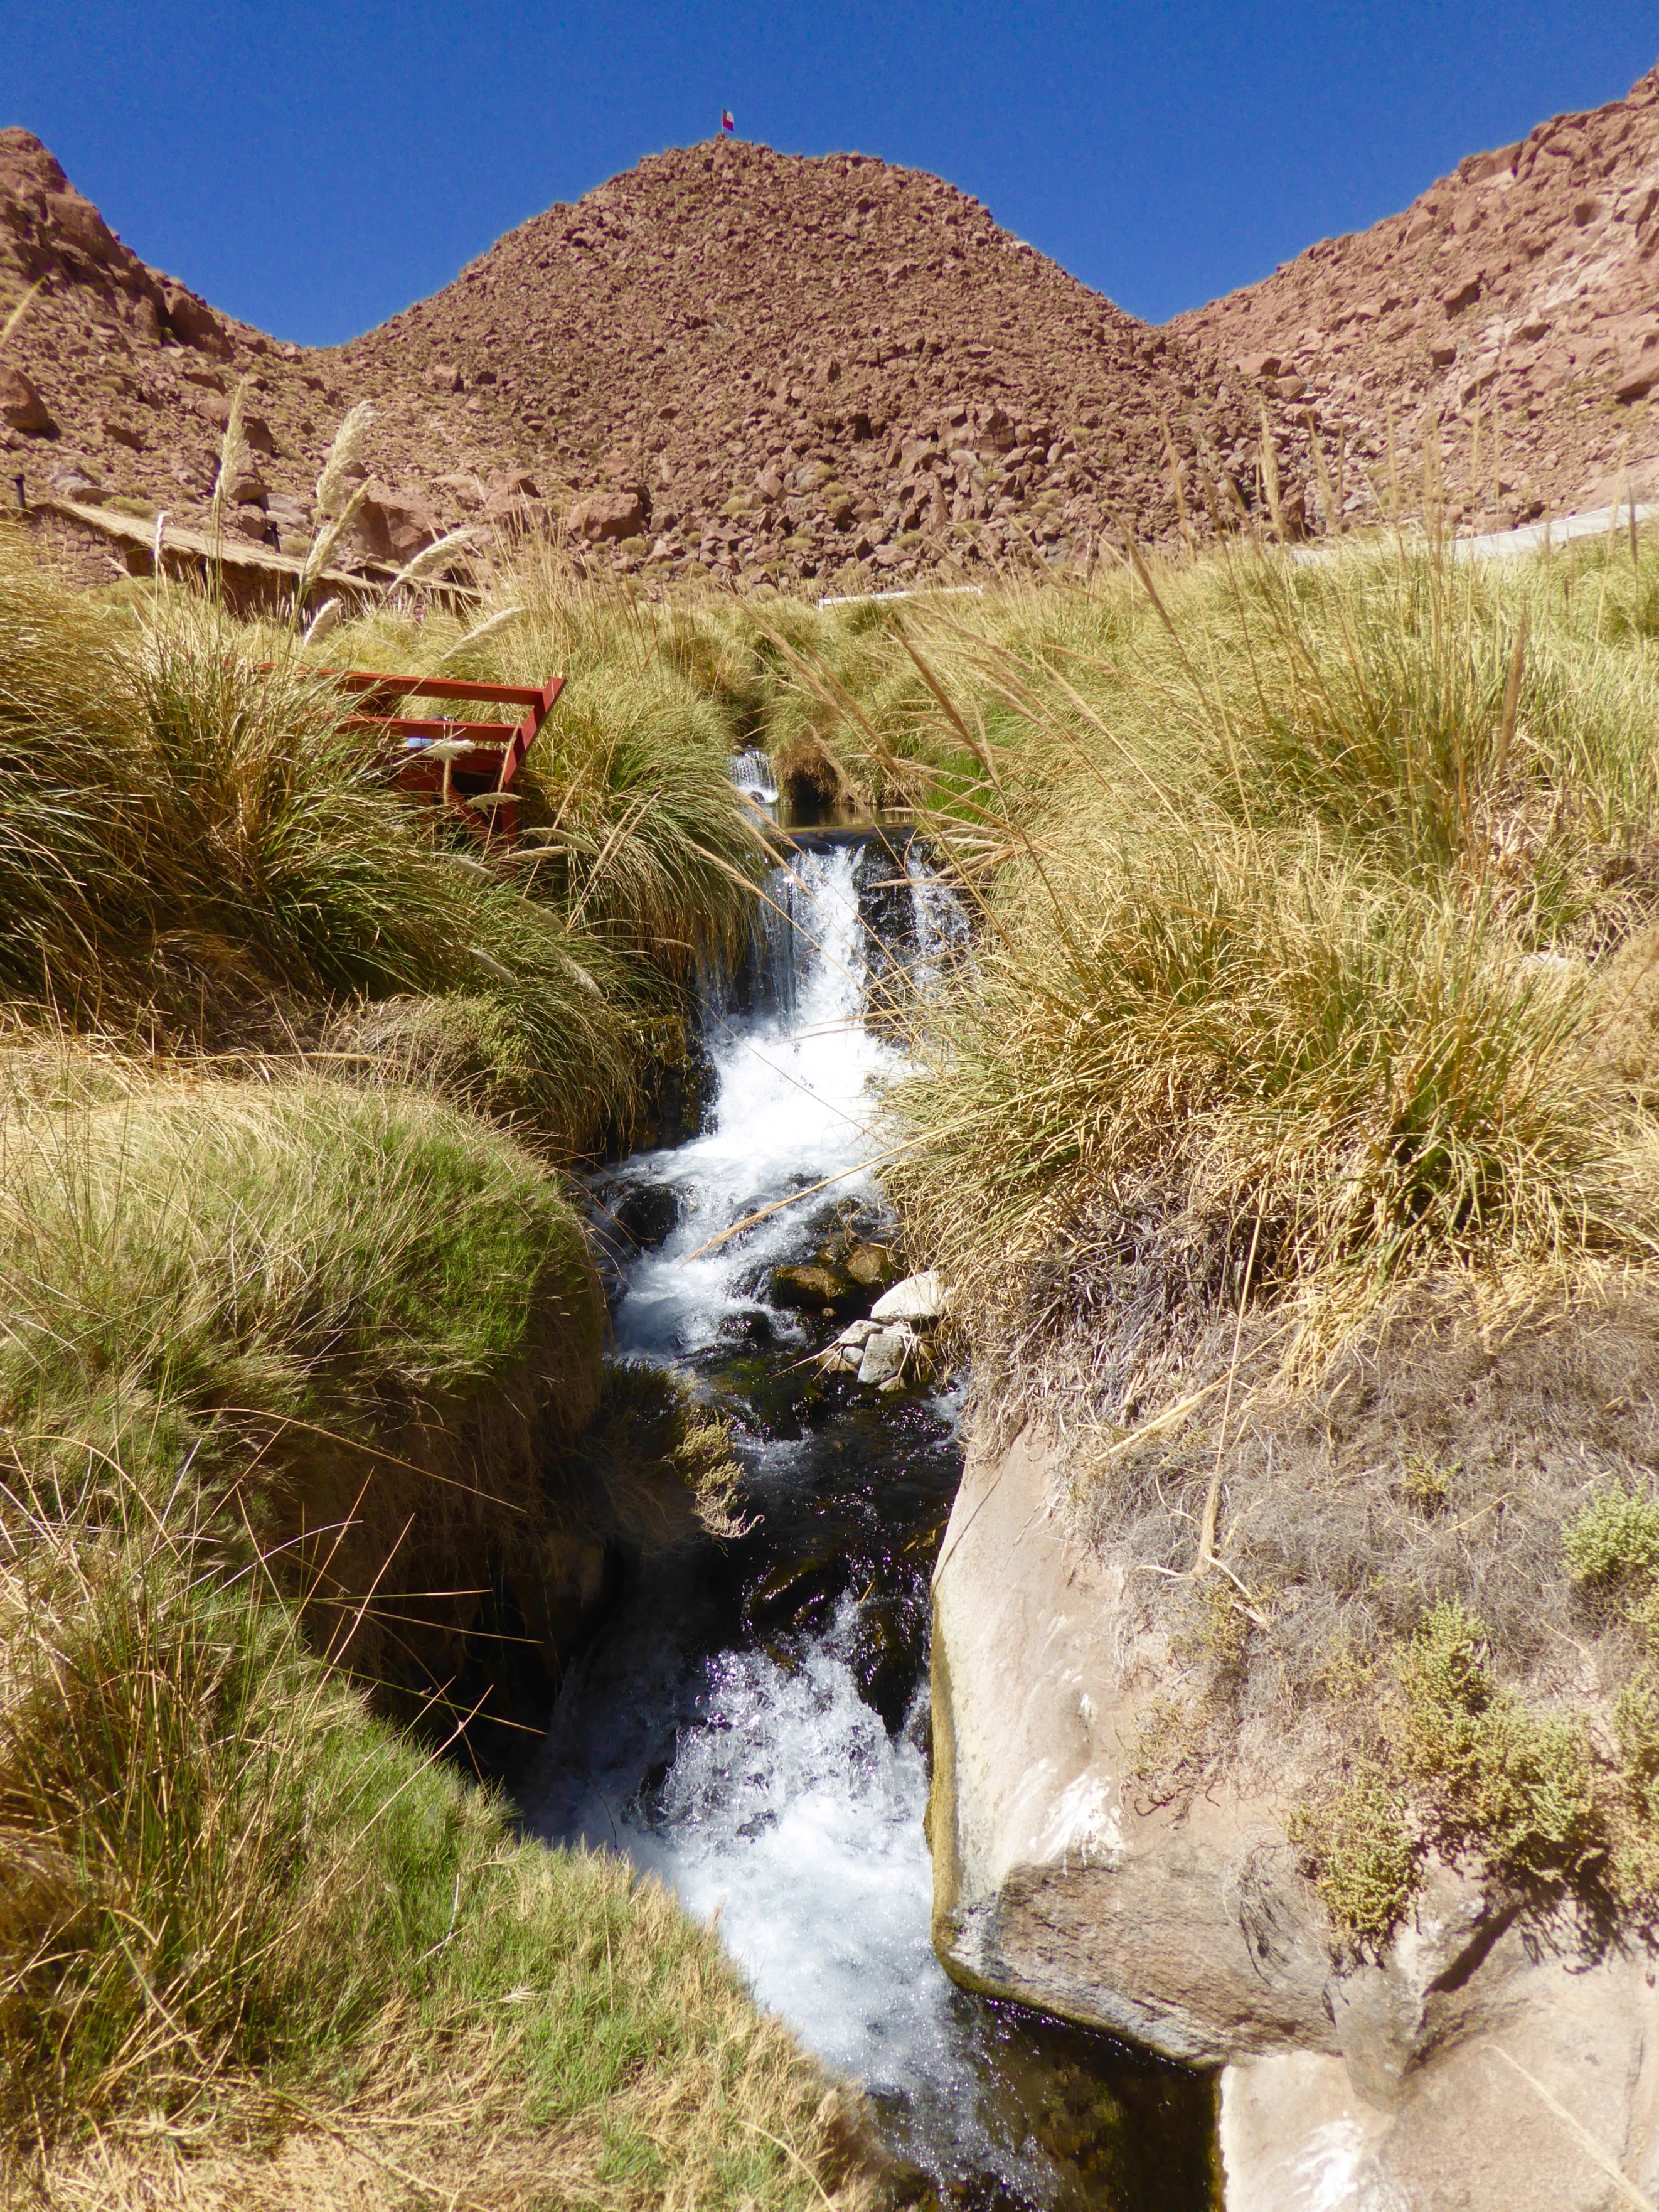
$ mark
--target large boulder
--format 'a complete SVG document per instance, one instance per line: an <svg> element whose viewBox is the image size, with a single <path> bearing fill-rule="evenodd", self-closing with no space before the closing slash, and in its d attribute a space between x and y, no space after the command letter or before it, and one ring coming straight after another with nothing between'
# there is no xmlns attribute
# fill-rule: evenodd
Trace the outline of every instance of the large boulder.
<svg viewBox="0 0 1659 2212"><path fill-rule="evenodd" d="M647 518L641 496L638 489L624 489L592 494L573 506L566 520L570 534L596 544L617 543L642 532Z"/></svg>
<svg viewBox="0 0 1659 2212"><path fill-rule="evenodd" d="M1071 1533L1062 1455L1030 1430L1000 1449L971 1448L935 1574L933 1656L934 1942L946 1969L966 1985L1107 2028L1175 2058L1219 2068L1225 2212L1597 2212L1632 2199L1614 2175L1659 2199L1659 1995L1646 1952L1552 1942L1455 1869L1434 1864L1412 1917L1379 1960L1361 1964L1340 1953L1285 1832L1280 1808L1303 1778L1285 1772L1274 1788L1220 1781L1182 1806L1156 1802L1136 1773L1136 1745L1172 1655L1151 1643L1127 1568L1100 1557ZM1261 1742L1242 1771L1271 1772L1272 1743Z"/></svg>
<svg viewBox="0 0 1659 2212"><path fill-rule="evenodd" d="M364 495L346 538L349 548L366 558L383 562L405 562L442 534L442 524L434 509L419 495L398 490L374 478L364 486Z"/></svg>
<svg viewBox="0 0 1659 2212"><path fill-rule="evenodd" d="M51 435L57 428L50 410L32 380L18 368L0 362L0 419L15 430L34 435Z"/></svg>
<svg viewBox="0 0 1659 2212"><path fill-rule="evenodd" d="M181 344L220 358L227 357L232 349L229 335L220 318L205 301L182 286L167 285L162 294L168 326Z"/></svg>

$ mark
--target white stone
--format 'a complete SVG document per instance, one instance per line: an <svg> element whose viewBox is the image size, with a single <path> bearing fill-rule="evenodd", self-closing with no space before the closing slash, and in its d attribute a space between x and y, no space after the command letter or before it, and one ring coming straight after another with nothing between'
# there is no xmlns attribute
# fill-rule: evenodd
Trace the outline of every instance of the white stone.
<svg viewBox="0 0 1659 2212"><path fill-rule="evenodd" d="M858 1375L859 1382L867 1385L881 1382L899 1373L915 1341L911 1331L902 1327L880 1329L866 1341Z"/></svg>
<svg viewBox="0 0 1659 2212"><path fill-rule="evenodd" d="M872 1319L877 1322L896 1321L921 1322L936 1320L945 1311L949 1295L939 1270L929 1269L902 1279L877 1300L872 1309Z"/></svg>

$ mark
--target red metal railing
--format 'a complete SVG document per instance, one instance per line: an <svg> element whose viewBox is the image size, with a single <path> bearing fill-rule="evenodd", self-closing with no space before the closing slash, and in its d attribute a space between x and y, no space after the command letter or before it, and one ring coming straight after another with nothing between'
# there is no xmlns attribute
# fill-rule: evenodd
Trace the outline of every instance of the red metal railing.
<svg viewBox="0 0 1659 2212"><path fill-rule="evenodd" d="M343 727L376 732L396 759L398 787L434 795L486 839L512 841L516 834L516 806L509 788L565 684L562 676L538 688L375 672L318 671L360 698L368 711L349 717ZM527 709L518 722L413 717L372 709L416 698L486 703Z"/></svg>

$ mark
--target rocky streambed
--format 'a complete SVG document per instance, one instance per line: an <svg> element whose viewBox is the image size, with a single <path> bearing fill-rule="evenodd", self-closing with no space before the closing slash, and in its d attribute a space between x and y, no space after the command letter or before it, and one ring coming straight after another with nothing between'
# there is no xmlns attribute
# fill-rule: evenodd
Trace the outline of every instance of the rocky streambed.
<svg viewBox="0 0 1659 2212"><path fill-rule="evenodd" d="M526 1804L543 1833L622 1850L670 1882L693 1911L712 1917L762 2002L777 2009L829 2066L861 2085L879 2132L896 2200L999 2208L1120 2207L1120 2212L1199 2212L1214 2203L1214 2113L1210 2076L1135 2050L1117 2036L952 1984L930 1941L934 1878L924 1826L933 1760L927 1674L931 1579L963 1468L959 1394L933 1371L927 1347L944 1286L898 1275L867 1169L876 1086L896 1062L865 1015L872 980L902 964L922 988L961 925L915 848L874 840L798 853L769 887L775 903L749 968L709 1013L712 1097L702 1127L684 1143L629 1159L595 1193L611 1223L616 1352L621 1360L674 1372L729 1429L741 1473L738 1535L690 1543L633 1569L605 1623L567 1675Z"/></svg>

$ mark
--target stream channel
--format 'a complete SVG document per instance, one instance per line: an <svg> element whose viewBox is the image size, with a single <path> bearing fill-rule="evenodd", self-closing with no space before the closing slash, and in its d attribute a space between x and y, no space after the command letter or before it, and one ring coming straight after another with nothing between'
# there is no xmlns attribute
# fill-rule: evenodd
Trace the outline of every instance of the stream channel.
<svg viewBox="0 0 1659 2212"><path fill-rule="evenodd" d="M881 1235L874 1176L876 1090L898 1056L864 1016L882 979L926 990L963 936L961 913L906 834L798 833L796 852L774 874L750 961L707 999L705 1038L714 1075L702 1127L678 1145L635 1155L595 1182L599 1205L629 1230L612 1288L616 1357L674 1370L731 1424L748 1530L638 1567L561 1687L545 1747L522 1792L529 1823L546 1838L617 1850L671 1885L693 1914L711 1918L761 2004L778 2013L829 2069L860 2084L881 2130L901 2201L1031 2212L1206 2212L1212 2202L1212 2094L1206 2080L1023 2008L967 1995L947 1980L929 1944L931 1869L923 1824L928 1784L928 1581L961 1469L961 1384L912 1385L884 1394L819 1373L809 1357L842 1323L781 1310L769 1297L773 1269L809 1259L836 1232ZM834 1176L841 1179L706 1249L724 1230Z"/></svg>

